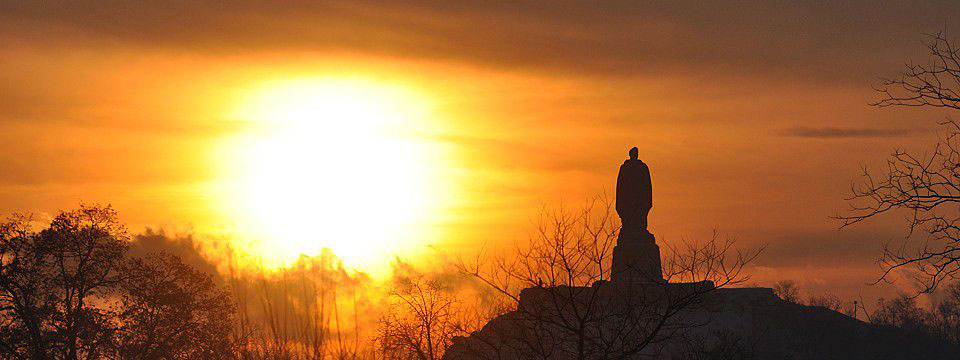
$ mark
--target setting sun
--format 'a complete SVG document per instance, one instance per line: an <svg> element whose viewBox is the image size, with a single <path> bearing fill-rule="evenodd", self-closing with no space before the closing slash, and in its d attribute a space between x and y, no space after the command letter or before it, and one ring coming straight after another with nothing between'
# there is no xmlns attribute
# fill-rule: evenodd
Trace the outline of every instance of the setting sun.
<svg viewBox="0 0 960 360"><path fill-rule="evenodd" d="M301 255L316 255L325 247L349 263L367 268L382 265L390 254L413 244L422 233L415 230L429 212L435 191L430 175L435 163L427 144L415 137L418 129L428 124L430 114L429 103L424 96L406 88L363 80L319 78L269 82L255 88L233 111L232 117L251 123L256 130L231 141L232 163L228 165L226 177L229 184L225 205L238 221L239 230L259 239L258 253L269 263L281 264L292 261Z"/></svg>

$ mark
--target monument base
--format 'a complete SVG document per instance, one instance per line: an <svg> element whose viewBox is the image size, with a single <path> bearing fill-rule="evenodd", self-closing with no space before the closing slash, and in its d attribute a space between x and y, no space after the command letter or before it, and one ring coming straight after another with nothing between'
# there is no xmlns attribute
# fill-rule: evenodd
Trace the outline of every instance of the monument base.
<svg viewBox="0 0 960 360"><path fill-rule="evenodd" d="M656 244L653 235L648 232L628 234L621 233L612 254L611 281L616 282L643 283L660 283L664 282L659 248Z"/></svg>

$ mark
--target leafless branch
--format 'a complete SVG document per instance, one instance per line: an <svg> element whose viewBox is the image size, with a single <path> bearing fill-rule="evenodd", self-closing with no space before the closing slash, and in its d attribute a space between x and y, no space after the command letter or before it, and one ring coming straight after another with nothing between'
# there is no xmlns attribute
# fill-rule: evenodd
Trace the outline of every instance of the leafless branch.
<svg viewBox="0 0 960 360"><path fill-rule="evenodd" d="M835 217L842 222L841 228L865 221L890 212L901 211L909 214L907 239L898 245L889 242L885 247L880 262L883 272L877 281L888 281L892 273L901 269L912 270L914 279L921 283L923 293L933 291L945 279L955 278L960 270L960 184L960 124L950 118L940 123L946 130L929 154L913 154L897 148L887 161L884 170L878 176L863 168L861 182L852 185L848 211ZM907 64L905 71L898 78L884 79L877 90L883 97L872 105L879 107L930 107L960 110L960 50L940 32L930 35L926 44L930 54L930 61L924 65Z"/></svg>

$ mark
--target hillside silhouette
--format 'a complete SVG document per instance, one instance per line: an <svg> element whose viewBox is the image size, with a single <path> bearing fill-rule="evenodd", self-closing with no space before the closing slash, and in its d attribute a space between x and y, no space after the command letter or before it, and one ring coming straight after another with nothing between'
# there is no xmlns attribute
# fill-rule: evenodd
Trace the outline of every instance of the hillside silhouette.
<svg viewBox="0 0 960 360"><path fill-rule="evenodd" d="M711 293L661 325L672 330L683 329L682 333L664 333L641 348L616 343L614 334L624 331L624 323L631 321L633 316L599 310L596 316L605 318L603 323L587 331L585 356L578 355L576 334L562 329L565 315L552 314L556 319L544 320L542 314L531 315L534 300L528 299L520 304L521 309L496 317L480 330L465 337L455 338L443 359L525 359L540 358L563 359L655 358L674 359L945 359L955 357L960 347L927 334L895 327L867 323L833 310L818 306L806 306L779 299L770 288L727 288ZM637 344L645 338L636 337ZM652 314L660 309L648 309Z"/></svg>

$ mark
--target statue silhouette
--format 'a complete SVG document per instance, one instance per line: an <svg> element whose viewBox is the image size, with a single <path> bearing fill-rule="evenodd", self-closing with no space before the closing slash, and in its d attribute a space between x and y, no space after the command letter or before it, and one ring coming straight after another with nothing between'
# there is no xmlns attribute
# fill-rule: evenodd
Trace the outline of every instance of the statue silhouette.
<svg viewBox="0 0 960 360"><path fill-rule="evenodd" d="M647 230L648 224L647 218L652 206L652 188L650 172L648 166L638 159L638 149L634 146L629 152L629 158L619 168L616 193L616 210L621 220L621 228L613 254L611 270L611 280L620 283L664 283L659 248L653 235Z"/></svg>
<svg viewBox="0 0 960 360"><path fill-rule="evenodd" d="M638 150L636 146L629 150L629 158L620 167L617 181L616 196L616 209L622 224L621 233L630 239L637 239L652 238L647 229L647 218L652 206L652 188L650 172L647 165L638 159Z"/></svg>

